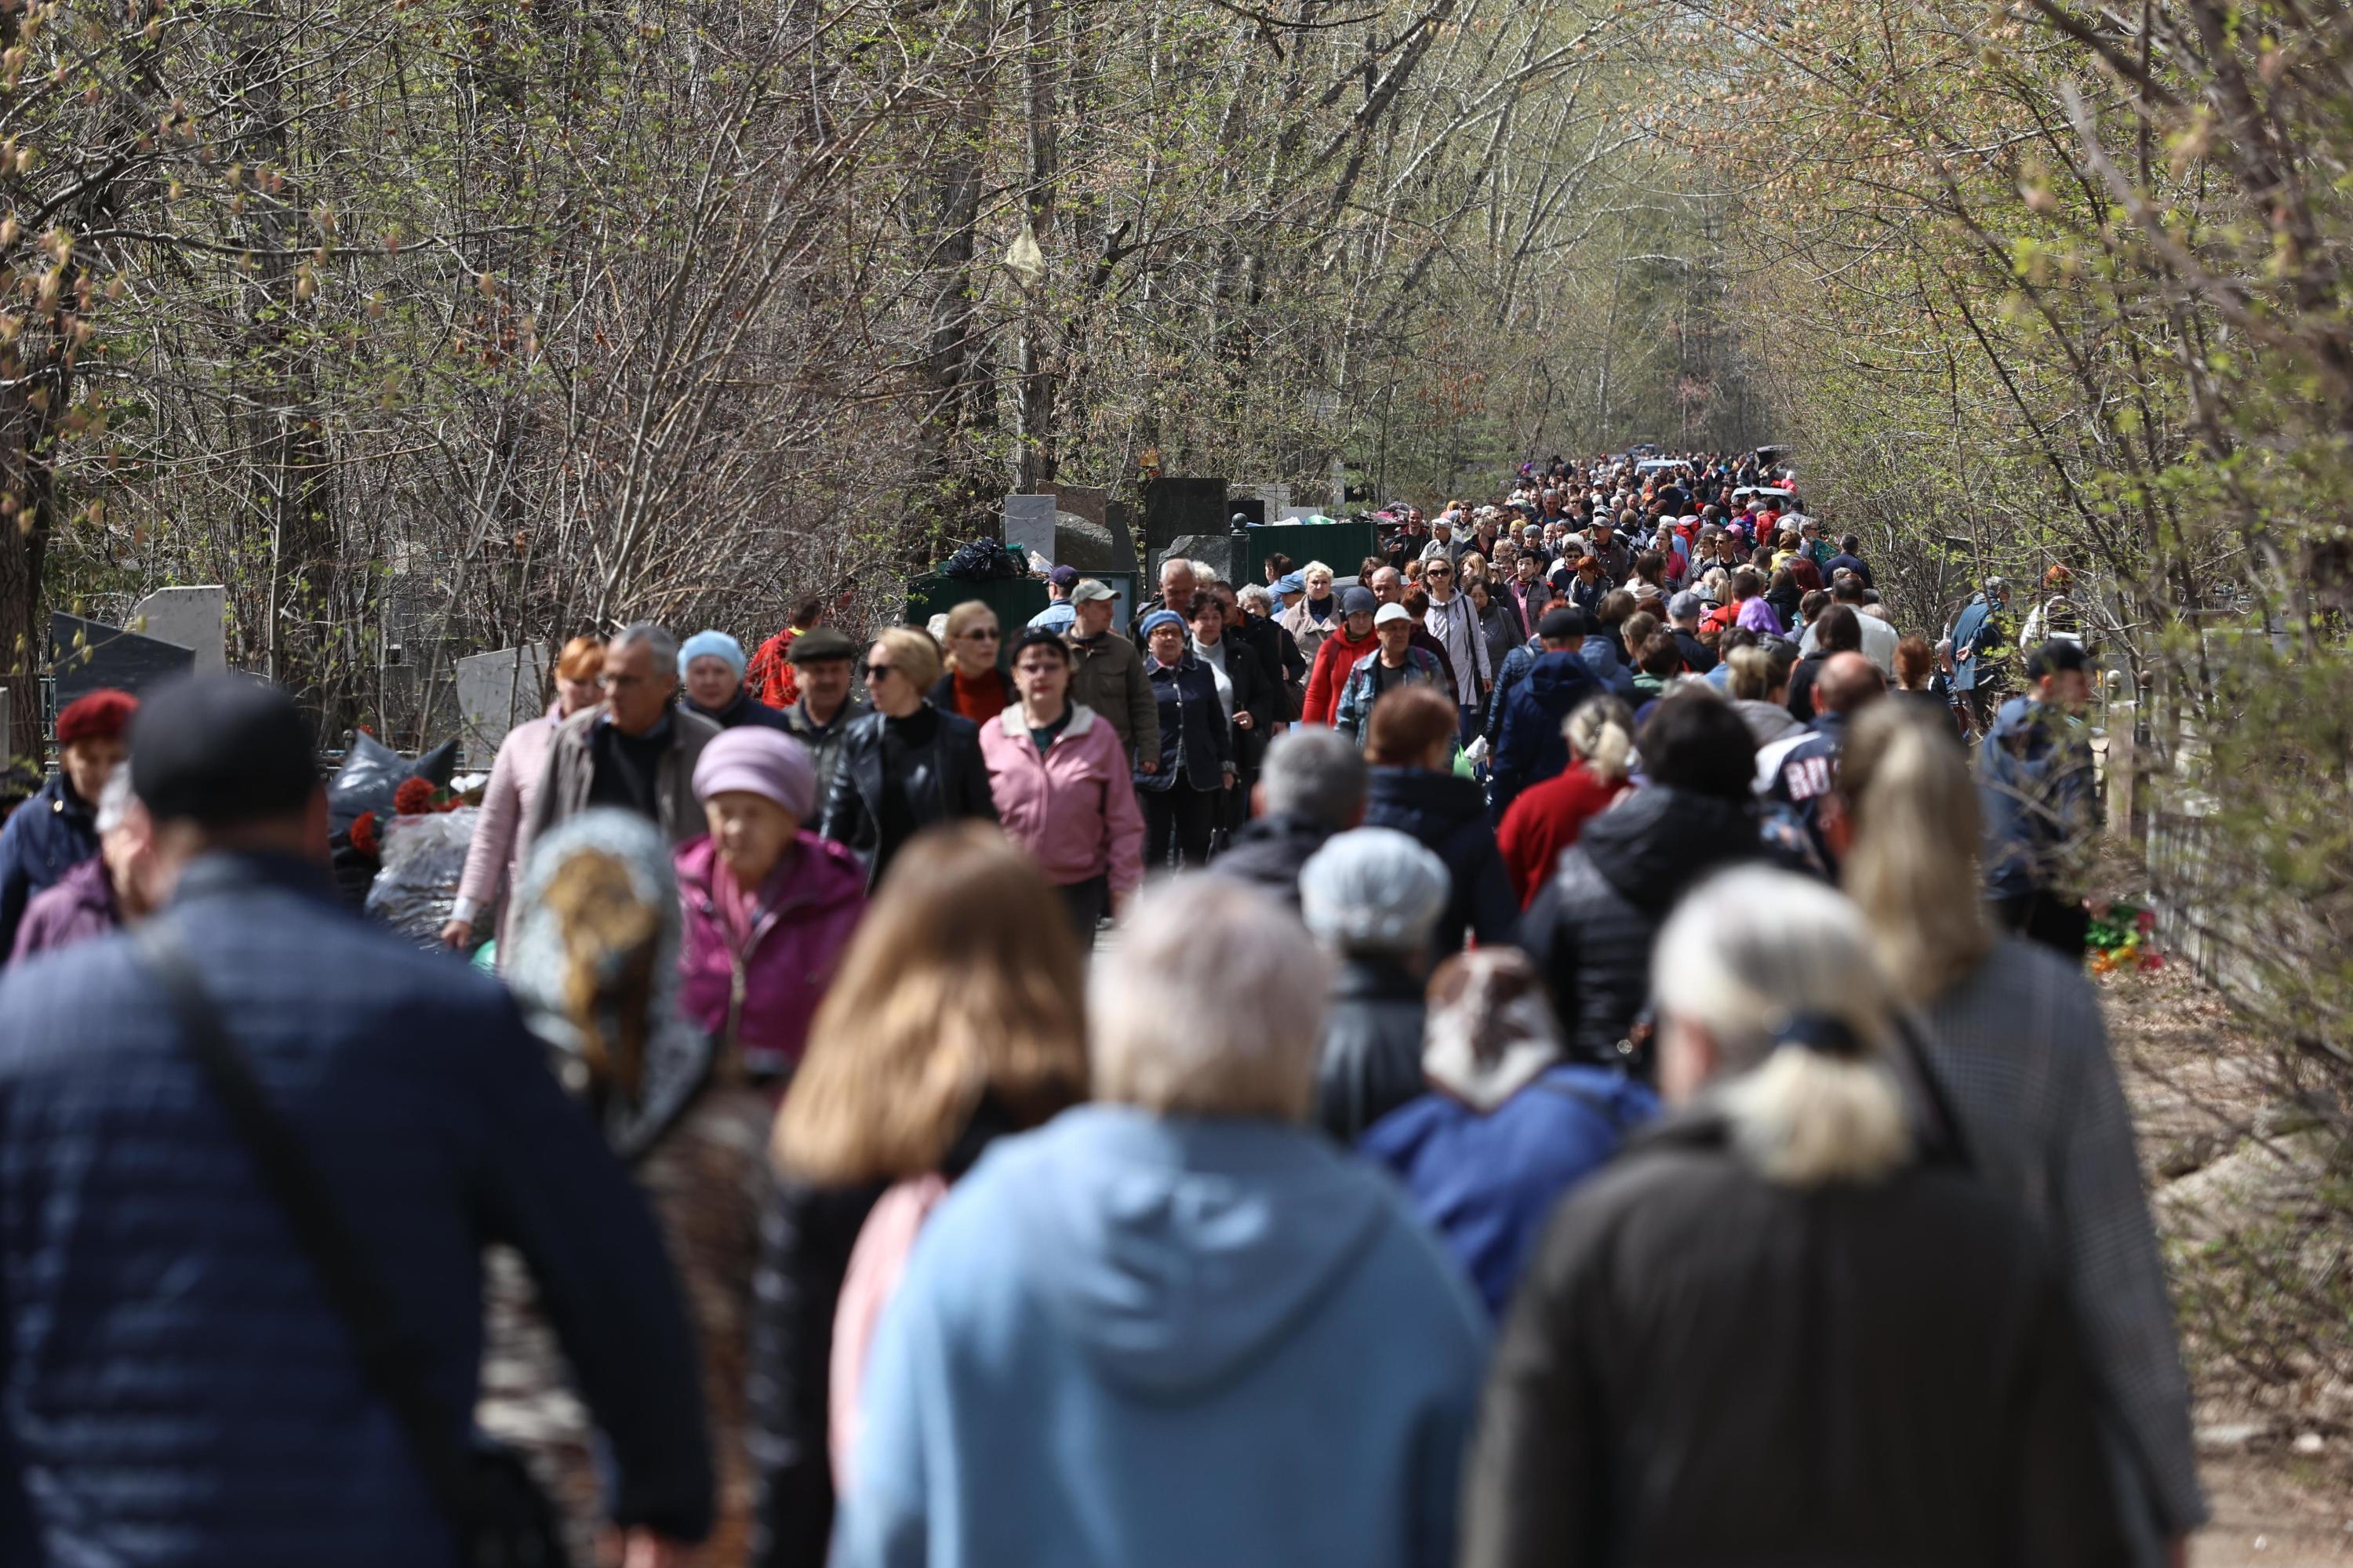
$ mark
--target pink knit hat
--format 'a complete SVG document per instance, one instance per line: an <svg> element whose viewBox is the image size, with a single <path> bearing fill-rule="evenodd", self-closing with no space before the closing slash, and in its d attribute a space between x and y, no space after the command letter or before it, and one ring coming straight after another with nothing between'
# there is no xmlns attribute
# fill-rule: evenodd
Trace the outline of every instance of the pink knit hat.
<svg viewBox="0 0 2353 1568"><path fill-rule="evenodd" d="M724 731L703 747L693 771L692 787L699 802L723 792L745 791L771 800L797 819L806 821L815 810L816 774L811 755L797 739L770 727L744 726Z"/></svg>

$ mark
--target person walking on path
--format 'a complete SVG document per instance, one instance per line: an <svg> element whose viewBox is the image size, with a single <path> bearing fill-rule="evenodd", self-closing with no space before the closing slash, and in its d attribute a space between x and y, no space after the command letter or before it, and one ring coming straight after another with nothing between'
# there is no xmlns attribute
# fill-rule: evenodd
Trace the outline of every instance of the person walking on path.
<svg viewBox="0 0 2353 1568"><path fill-rule="evenodd" d="M674 707L670 699L678 683L678 644L664 629L649 621L625 627L607 645L597 679L605 698L601 705L562 721L551 739L546 763L527 815L525 842L595 805L633 810L653 821L674 845L703 831L702 814L691 793L692 768L704 745L721 731L712 721Z"/></svg>
<svg viewBox="0 0 2353 1568"><path fill-rule="evenodd" d="M877 885L905 842L923 828L941 821L971 818L997 821L976 724L957 714L942 710L923 695L941 680L938 647L925 631L900 626L883 630L870 649L862 674L871 709L852 720L823 810L819 835L848 847L867 863L869 889Z"/></svg>
<svg viewBox="0 0 2353 1568"><path fill-rule="evenodd" d="M998 662L1003 636L995 612L980 601L967 600L954 607L948 614L944 672L927 693L930 703L943 713L956 714L977 726L990 722L1016 699L1012 683Z"/></svg>
<svg viewBox="0 0 2353 1568"><path fill-rule="evenodd" d="M1953 669L1949 686L1963 697L1972 736L1982 736L1991 728L1997 712L2009 694L2009 663L2012 652L2006 615L2008 588L2004 578L1991 577L1958 615L1949 634Z"/></svg>
<svg viewBox="0 0 2353 1568"><path fill-rule="evenodd" d="M132 788L152 819L168 907L140 932L81 944L0 976L0 1143L11 1151L0 1238L0 1560L14 1565L237 1563L248 1568L458 1568L469 1559L419 1456L427 1433L452 1453L465 1446L481 1358L480 1246L503 1240L525 1259L610 1455L612 1514L643 1560L673 1561L712 1523L712 1468L697 1368L676 1283L644 1199L555 1079L504 989L337 907L324 872L327 814L308 725L283 692L217 675L157 689L132 731ZM322 1205L356 1255L373 1308L395 1327L401 1366L375 1365L287 1215L299 1193ZM269 1175L220 1097L230 1079L250 1080L269 1139L297 1169ZM393 1404L430 1406L436 1419L410 1429Z"/></svg>
<svg viewBox="0 0 2353 1568"><path fill-rule="evenodd" d="M863 711L853 667L860 649L844 632L819 625L794 641L789 654L798 693L796 701L783 711L786 731L807 747L814 763L818 801L821 805L828 797L850 720Z"/></svg>
<svg viewBox="0 0 2353 1568"><path fill-rule="evenodd" d="M1144 821L1124 746L1092 709L1070 701L1071 654L1063 640L1049 629L1026 630L1014 650L1013 676L1021 700L982 730L981 746L1000 822L1009 839L1028 851L1062 899L1083 945L1091 945L1101 920L1117 916L1142 880Z"/></svg>
<svg viewBox="0 0 2353 1568"><path fill-rule="evenodd" d="M1219 805L1237 777L1231 734L1211 671L1187 646L1185 622L1175 609L1159 609L1145 617L1146 670L1156 697L1160 770L1146 774L1139 765L1133 778L1145 821L1145 865L1156 870L1173 863L1197 870L1207 863Z"/></svg>
<svg viewBox="0 0 2353 1568"><path fill-rule="evenodd" d="M1298 921L1257 893L1216 877L1182 877L1141 895L1118 948L1101 960L1090 1050L1096 1102L992 1150L933 1213L873 1344L865 1387L865 1418L834 1543L832 1568L979 1568L983 1564L1117 1563L1125 1568L1443 1568L1453 1561L1461 1454L1485 1351L1484 1314L1386 1177L1307 1130L1324 966ZM1203 1007L1210 996L1250 998L1248 1006Z"/></svg>
<svg viewBox="0 0 2353 1568"><path fill-rule="evenodd" d="M1499 1318L1562 1193L1606 1162L1628 1132L1657 1116L1656 1095L1614 1068L1568 1063L1540 978L1523 952L1502 947L1452 957L1441 964L1428 987L1428 1010L1419 1064L1424 1090L1377 1121L1359 1141L1363 1153L1396 1172L1418 1210L1448 1245L1491 1312Z"/></svg>
<svg viewBox="0 0 2353 1568"><path fill-rule="evenodd" d="M2126 1099L2110 1054L2098 995L2080 969L2031 941L2000 931L1981 901L1966 895L1979 847L1978 792L1947 715L1894 703L1878 705L1853 722L1840 779L1852 835L1843 867L1844 885L1864 914L1884 969L1926 1025L1923 1054L1979 1177L2020 1202L2042 1231L2068 1291L2116 1475L2122 1520L2140 1568L2180 1560L2186 1540L2207 1518L2192 1437L2190 1397Z"/></svg>
<svg viewBox="0 0 2353 1568"><path fill-rule="evenodd" d="M1437 854L1449 872L1450 895L1433 933L1435 957L1459 950L1471 938L1486 946L1511 940L1519 912L1478 784L1451 768L1456 732L1444 719L1445 694L1441 689L1409 688L1387 694L1374 708L1366 736L1366 759L1371 765L1365 822L1405 832Z"/></svg>
<svg viewBox="0 0 2353 1568"><path fill-rule="evenodd" d="M1490 812L1498 823L1524 789L1561 774L1569 761L1562 727L1571 714L1591 697L1604 694L1602 684L1581 652L1592 630L1583 612L1566 605L1548 611L1538 628L1543 651L1502 694L1504 710L1491 759Z"/></svg>
<svg viewBox="0 0 2353 1568"><path fill-rule="evenodd" d="M555 662L556 704L548 715L512 727L499 746L470 840L458 893L440 938L460 952L474 947L482 914L500 904L518 884L530 847L528 832L556 730L566 720L593 708L600 701L598 680L605 654L604 643L584 635L568 641ZM502 908L500 936L507 925Z"/></svg>
<svg viewBox="0 0 2353 1568"><path fill-rule="evenodd" d="M1321 641L1311 671L1303 710L1303 724L1335 726L1339 705L1356 662L1381 647L1374 630L1375 613L1382 607L1370 589L1358 585L1340 595L1341 613L1336 627Z"/></svg>
<svg viewBox="0 0 2353 1568"><path fill-rule="evenodd" d="M1982 743L1978 781L1986 833L1981 855L1985 894L2001 925L2080 962L2091 918L2084 902L2085 864L2098 824L2099 801L2087 728L2080 715L2089 698L2089 657L2078 643L2055 640L2037 649L2026 666L2031 694L2004 702Z"/></svg>
<svg viewBox="0 0 2353 1568"><path fill-rule="evenodd" d="M1357 659L1350 668L1334 719L1338 729L1363 740L1374 708L1387 694L1412 688L1430 687L1450 692L1445 672L1436 656L1412 644L1416 629L1411 611L1402 604L1384 604L1373 618L1377 648Z"/></svg>
<svg viewBox="0 0 2353 1568"><path fill-rule="evenodd" d="M1492 1369L1467 1489L1463 1568L1525 1568L1566 1563L1904 1563L1930 1568L2120 1568L2126 1561L2064 1287L2023 1213L1967 1171L1919 1160L1895 1073L1896 1004L1881 980L1861 916L1834 890L1787 873L1749 866L1702 884L1678 909L1659 939L1660 1086L1673 1112L1568 1194L1523 1278Z"/></svg>
<svg viewBox="0 0 2353 1568"><path fill-rule="evenodd" d="M100 852L72 870L62 880L34 896L19 927L11 962L20 963L37 954L58 949L110 933L152 914L159 898L153 863L153 824L132 792L127 767L118 766L100 793L96 820Z"/></svg>
<svg viewBox="0 0 2353 1568"><path fill-rule="evenodd" d="M1571 760L1565 771L1522 792L1504 814L1497 834L1497 847L1522 909L1532 904L1558 867L1563 852L1575 843L1586 822L1609 807L1629 790L1628 779L1634 751L1632 715L1617 697L1603 695L1588 698L1569 715L1562 732Z"/></svg>
<svg viewBox="0 0 2353 1568"><path fill-rule="evenodd" d="M723 730L746 726L785 730L783 713L757 699L744 679L747 662L738 641L724 632L707 630L688 638L678 653L685 688L680 705L686 711L707 719Z"/></svg>
<svg viewBox="0 0 2353 1568"><path fill-rule="evenodd" d="M1589 821L1521 920L1521 944L1543 973L1574 1060L1624 1066L1647 1078L1651 1067L1635 1026L1650 997L1651 942L1680 898L1703 877L1727 865L1759 857L1764 851L1751 810L1756 754L1746 727L1726 704L1702 691L1663 697L1639 733L1637 751L1646 782L1630 798Z"/></svg>
<svg viewBox="0 0 2353 1568"><path fill-rule="evenodd" d="M1367 770L1362 749L1336 731L1303 726L1278 737L1270 749L1264 772L1253 796L1260 813L1244 825L1211 869L1216 874L1244 881L1270 892L1295 910L1300 905L1299 877L1305 862L1335 834L1359 825L1366 809Z"/></svg>
<svg viewBox="0 0 2353 1568"><path fill-rule="evenodd" d="M95 806L109 777L126 753L125 734L140 706L138 699L124 692L109 688L89 693L67 705L58 715L55 732L60 753L60 768L0 827L0 956L13 952L18 926L32 897L53 885L100 851Z"/></svg>
<svg viewBox="0 0 2353 1568"><path fill-rule="evenodd" d="M1072 591L1073 623L1066 637L1073 660L1070 699L1094 711L1117 735L1137 769L1147 775L1157 772L1161 764L1156 698L1137 646L1111 629L1115 614L1114 590L1096 579L1082 579Z"/></svg>
<svg viewBox="0 0 2353 1568"><path fill-rule="evenodd" d="M1307 928L1335 962L1316 1071L1314 1123L1343 1147L1351 1147L1379 1118L1420 1094L1425 981L1430 969L1431 941L1451 887L1445 863L1431 852L1395 828L1366 827L1334 835L1301 870L1301 911Z"/></svg>
<svg viewBox="0 0 2353 1568"><path fill-rule="evenodd" d="M873 1332L915 1237L938 1202L999 1139L1044 1124L1085 1097L1087 1075L1082 951L1055 895L1027 855L991 830L965 822L931 829L917 844L927 875L891 882L877 899L818 1016L809 1053L776 1120L770 1151L780 1180L764 1227L752 1390L759 1496L754 1568L826 1568L835 1512L837 1459L849 1460L869 1382ZM913 1474L882 1472L880 1484L904 1484Z"/></svg>
<svg viewBox="0 0 2353 1568"><path fill-rule="evenodd" d="M806 748L788 735L747 729L722 736L704 749L694 774L694 791L704 810L708 832L676 849L673 863L684 912L679 1006L715 1041L729 1072L779 1093L804 1053L809 1024L864 909L864 869L849 851L808 831L817 809L816 768Z"/></svg>
<svg viewBox="0 0 2353 1568"><path fill-rule="evenodd" d="M766 1093L742 1070L734 1031L708 1029L681 1001L681 920L688 906L672 874L673 853L649 821L632 813L600 808L560 824L537 848L516 897L513 945L502 972L533 1028L564 1065L562 1073L652 1206L690 1310L716 1478L714 1524L697 1561L712 1568L742 1568L748 1547L753 1498L746 1388L760 1217L768 1185L762 1148L774 1108ZM563 1477L576 1550L595 1550L593 1434L582 1429L543 1445ZM748 726L707 747L697 776L707 775L714 754L736 758L796 743L763 726ZM491 1401L546 1402L562 1397L561 1369L547 1364ZM495 1311L491 1358L511 1366L530 1364L527 1339L501 1343Z"/></svg>
<svg viewBox="0 0 2353 1568"><path fill-rule="evenodd" d="M813 596L796 603L786 627L761 643L749 660L744 676L744 684L760 702L779 711L792 706L800 699L797 678L797 665L790 652L799 638L819 628L827 612L824 599Z"/></svg>

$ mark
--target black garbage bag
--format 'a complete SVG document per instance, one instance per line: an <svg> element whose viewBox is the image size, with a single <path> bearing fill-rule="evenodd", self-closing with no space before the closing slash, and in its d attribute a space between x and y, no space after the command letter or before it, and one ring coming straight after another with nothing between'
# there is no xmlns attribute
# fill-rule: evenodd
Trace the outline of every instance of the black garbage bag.
<svg viewBox="0 0 2353 1568"><path fill-rule="evenodd" d="M380 822L389 823L395 815L395 795L400 783L411 777L424 778L439 789L446 789L455 775L457 741L447 742L414 760L405 758L364 731L355 734L343 763L327 786L330 834L345 832L362 813L375 811Z"/></svg>

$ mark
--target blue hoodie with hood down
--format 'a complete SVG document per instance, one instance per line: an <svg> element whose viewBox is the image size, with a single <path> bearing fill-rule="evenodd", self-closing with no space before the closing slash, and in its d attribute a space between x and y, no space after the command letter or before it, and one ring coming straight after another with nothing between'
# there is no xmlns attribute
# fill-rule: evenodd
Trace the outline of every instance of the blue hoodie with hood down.
<svg viewBox="0 0 2353 1568"><path fill-rule="evenodd" d="M879 1329L867 1369L859 1441L834 1543L833 1568L1440 1568L1453 1559L1459 1473L1487 1351L1484 1316L1453 1265L1382 1176L1302 1129L1258 1120L1158 1118L1131 1108L1095 1105L1071 1110L1039 1131L998 1141L930 1219Z"/></svg>

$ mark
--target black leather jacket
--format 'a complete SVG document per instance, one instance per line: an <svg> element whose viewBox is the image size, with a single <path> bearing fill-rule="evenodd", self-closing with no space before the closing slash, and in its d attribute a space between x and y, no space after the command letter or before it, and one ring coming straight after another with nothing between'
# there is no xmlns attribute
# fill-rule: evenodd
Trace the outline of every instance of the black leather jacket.
<svg viewBox="0 0 2353 1568"><path fill-rule="evenodd" d="M976 726L959 715L928 708L934 722L930 740L904 752L901 782L916 829L952 819L978 818L996 822L997 816ZM871 888L902 844L885 841L883 821L885 728L893 721L876 711L854 718L845 734L818 828L819 835L849 846L868 863Z"/></svg>

